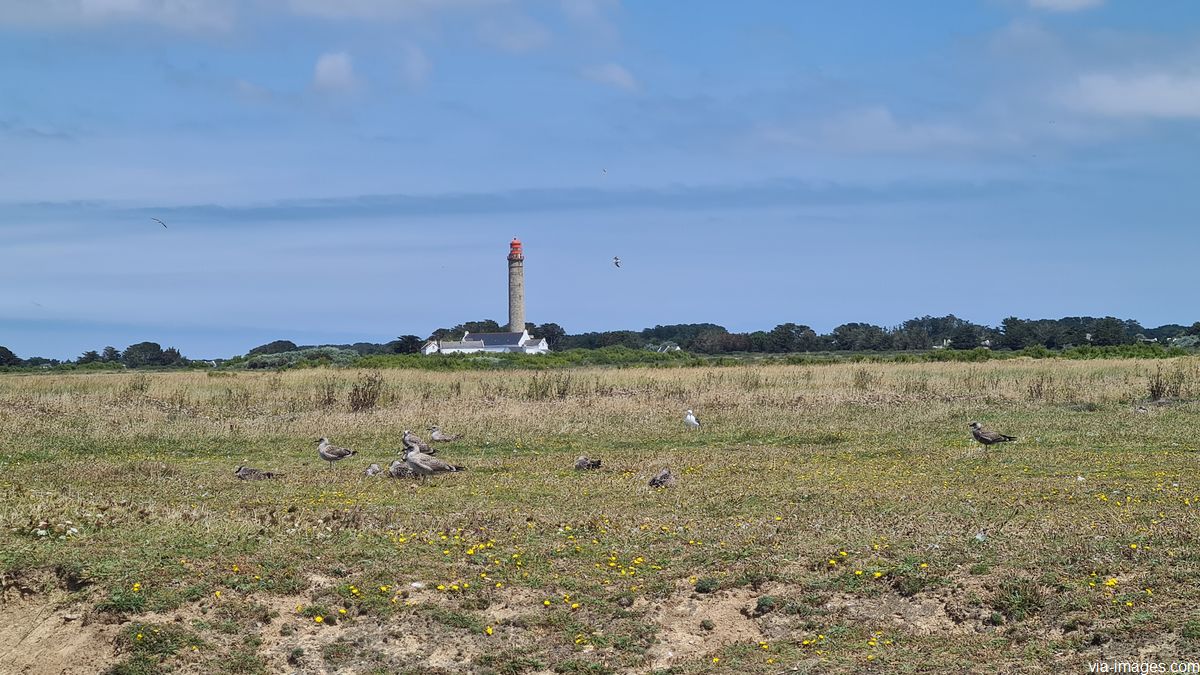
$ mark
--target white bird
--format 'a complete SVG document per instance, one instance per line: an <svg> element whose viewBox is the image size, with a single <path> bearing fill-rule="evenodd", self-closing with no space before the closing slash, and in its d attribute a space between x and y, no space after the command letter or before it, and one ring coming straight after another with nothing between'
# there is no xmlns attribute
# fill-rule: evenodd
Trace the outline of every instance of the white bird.
<svg viewBox="0 0 1200 675"><path fill-rule="evenodd" d="M466 467L453 465L416 449L409 448L404 459L406 466L416 475L424 478L435 473L457 472L464 471Z"/></svg>
<svg viewBox="0 0 1200 675"><path fill-rule="evenodd" d="M332 445L327 438L322 437L318 441L318 454L321 459L329 462L330 469L333 463L354 455L357 453L352 450Z"/></svg>
<svg viewBox="0 0 1200 675"><path fill-rule="evenodd" d="M686 411L684 420L685 426L689 429L699 429L702 425L691 409Z"/></svg>
<svg viewBox="0 0 1200 675"><path fill-rule="evenodd" d="M621 262L619 257L615 256L613 258L613 263L615 267L620 268L621 266Z"/></svg>
<svg viewBox="0 0 1200 675"><path fill-rule="evenodd" d="M375 463L370 464L365 471L365 475L369 477L375 476L383 471L381 467Z"/></svg>

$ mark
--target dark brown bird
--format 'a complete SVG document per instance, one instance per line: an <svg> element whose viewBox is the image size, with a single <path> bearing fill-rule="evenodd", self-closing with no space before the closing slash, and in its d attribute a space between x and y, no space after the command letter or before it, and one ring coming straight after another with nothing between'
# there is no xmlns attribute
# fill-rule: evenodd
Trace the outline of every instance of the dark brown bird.
<svg viewBox="0 0 1200 675"><path fill-rule="evenodd" d="M590 470L599 469L601 466L601 459L591 459L586 456L580 456L575 460L574 467L575 470Z"/></svg>
<svg viewBox="0 0 1200 675"><path fill-rule="evenodd" d="M234 475L241 480L262 480L278 478L284 475L275 472L263 471L258 469L245 466L240 466L234 471Z"/></svg>
<svg viewBox="0 0 1200 675"><path fill-rule="evenodd" d="M975 440L986 446L988 446L999 443L1015 441L1017 437L1002 434L985 429L979 422L973 422L969 425L972 431L972 435Z"/></svg>
<svg viewBox="0 0 1200 675"><path fill-rule="evenodd" d="M670 487L675 484L675 476L668 468L664 468L649 480L649 485L653 488L659 488Z"/></svg>

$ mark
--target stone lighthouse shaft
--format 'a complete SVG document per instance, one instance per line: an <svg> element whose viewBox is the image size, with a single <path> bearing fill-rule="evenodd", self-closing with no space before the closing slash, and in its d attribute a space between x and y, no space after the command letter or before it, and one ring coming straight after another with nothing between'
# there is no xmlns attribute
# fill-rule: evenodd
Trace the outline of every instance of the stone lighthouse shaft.
<svg viewBox="0 0 1200 675"><path fill-rule="evenodd" d="M524 259L521 242L514 237L510 245L510 252L508 256L509 286L509 315L508 332L522 332L525 328L524 280L523 275L523 263Z"/></svg>

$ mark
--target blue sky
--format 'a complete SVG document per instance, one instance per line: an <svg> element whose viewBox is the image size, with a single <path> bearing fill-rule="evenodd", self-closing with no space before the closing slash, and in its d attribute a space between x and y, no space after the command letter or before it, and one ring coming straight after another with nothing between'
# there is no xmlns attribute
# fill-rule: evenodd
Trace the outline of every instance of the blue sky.
<svg viewBox="0 0 1200 675"><path fill-rule="evenodd" d="M23 356L74 357L84 350L151 339L195 357L231 355L278 337L302 343L381 341L481 318L506 319L505 254L514 234L527 245L527 318L578 332L709 321L746 331L792 321L826 331L847 320L893 325L915 315L951 313L993 326L1006 316L1117 315L1152 325L1200 320L1193 284L1200 209L1195 170L1200 152L1200 4L1184 0L931 0L927 2L693 2L589 0L0 0L0 295L0 342Z"/></svg>

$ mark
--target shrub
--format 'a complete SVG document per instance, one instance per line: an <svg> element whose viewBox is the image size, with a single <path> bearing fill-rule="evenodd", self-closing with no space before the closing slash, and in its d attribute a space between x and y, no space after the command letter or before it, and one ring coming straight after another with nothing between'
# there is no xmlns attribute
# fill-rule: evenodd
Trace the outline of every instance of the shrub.
<svg viewBox="0 0 1200 675"><path fill-rule="evenodd" d="M376 405L383 390L384 383L382 375L377 371L363 374L352 387L348 397L349 406L352 412L361 412L373 409Z"/></svg>

